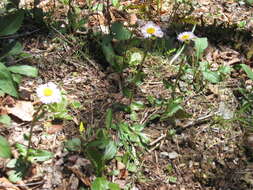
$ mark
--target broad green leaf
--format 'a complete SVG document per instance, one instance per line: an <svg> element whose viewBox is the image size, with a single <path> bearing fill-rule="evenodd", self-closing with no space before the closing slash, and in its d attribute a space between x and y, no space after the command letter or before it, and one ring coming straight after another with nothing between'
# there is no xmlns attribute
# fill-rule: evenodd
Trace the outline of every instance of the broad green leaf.
<svg viewBox="0 0 253 190"><path fill-rule="evenodd" d="M106 145L103 158L105 160L109 160L113 158L116 154L117 152L117 147L114 141L108 141L110 142Z"/></svg>
<svg viewBox="0 0 253 190"><path fill-rule="evenodd" d="M25 76L36 77L38 76L38 72L37 68L27 65L21 65L17 66L12 66L8 67L8 70L14 73L25 75Z"/></svg>
<svg viewBox="0 0 253 190"><path fill-rule="evenodd" d="M18 161L17 159L12 159L7 163L6 167L9 168L15 168L16 165Z"/></svg>
<svg viewBox="0 0 253 190"><path fill-rule="evenodd" d="M11 118L7 115L0 115L0 123L7 125L10 125L11 123Z"/></svg>
<svg viewBox="0 0 253 190"><path fill-rule="evenodd" d="M223 65L219 67L218 71L223 74L226 75L226 74L230 74L232 69L230 66L227 66Z"/></svg>
<svg viewBox="0 0 253 190"><path fill-rule="evenodd" d="M196 38L195 40L194 38L196 52L197 62L202 55L204 51L208 46L208 42L207 38Z"/></svg>
<svg viewBox="0 0 253 190"><path fill-rule="evenodd" d="M17 83L19 86L20 82L21 84L22 76L18 74L13 74L15 73L11 74L12 76L13 81Z"/></svg>
<svg viewBox="0 0 253 190"><path fill-rule="evenodd" d="M220 82L221 79L219 73L217 72L206 70L208 71L204 71L203 74L204 79L210 82L215 84L216 83Z"/></svg>
<svg viewBox="0 0 253 190"><path fill-rule="evenodd" d="M7 140L2 136L0 136L0 157L5 158L11 158L11 148Z"/></svg>
<svg viewBox="0 0 253 190"><path fill-rule="evenodd" d="M251 68L247 65L243 64L241 64L242 69L246 72L247 76L252 80L253 80L253 72Z"/></svg>
<svg viewBox="0 0 253 190"><path fill-rule="evenodd" d="M112 4L112 5L116 7L119 3L119 0L111 0Z"/></svg>
<svg viewBox="0 0 253 190"><path fill-rule="evenodd" d="M0 90L3 91L3 92L15 97L18 97L18 93L16 89L15 85L12 79L12 76L8 69L4 64L0 63Z"/></svg>
<svg viewBox="0 0 253 190"><path fill-rule="evenodd" d="M139 101L134 101L136 102L132 102L130 106L131 110L137 111L145 108L145 104L144 106L143 102Z"/></svg>
<svg viewBox="0 0 253 190"><path fill-rule="evenodd" d="M105 163L103 157L103 153L97 149L98 148L94 146L90 146L88 143L86 150L87 155L92 164L96 171L96 174L99 176L101 176L105 166Z"/></svg>
<svg viewBox="0 0 253 190"><path fill-rule="evenodd" d="M22 172L17 170L11 170L7 172L8 178L11 182L16 183L20 181L21 181L24 176Z"/></svg>
<svg viewBox="0 0 253 190"><path fill-rule="evenodd" d="M73 108L77 109L82 107L82 104L78 101L73 101L75 102L71 102L71 106L73 106Z"/></svg>
<svg viewBox="0 0 253 190"><path fill-rule="evenodd" d="M3 92L0 88L0 97L3 97L5 95L4 90Z"/></svg>
<svg viewBox="0 0 253 190"><path fill-rule="evenodd" d="M202 62L199 62L199 68L201 71L205 71L209 69L209 67L210 67L208 62L206 61Z"/></svg>
<svg viewBox="0 0 253 190"><path fill-rule="evenodd" d="M10 43L3 47L3 51L0 54L0 59L2 59L8 56L16 55L20 54L23 50L23 48L20 42L14 41Z"/></svg>
<svg viewBox="0 0 253 190"><path fill-rule="evenodd" d="M53 158L53 156L54 154L48 151L44 150L36 150L29 156L29 160L32 162L43 162L48 160L52 158Z"/></svg>
<svg viewBox="0 0 253 190"><path fill-rule="evenodd" d="M112 25L111 29L113 33L115 39L120 40L127 40L131 38L131 32L127 29L126 29L122 23L118 22L114 22Z"/></svg>
<svg viewBox="0 0 253 190"><path fill-rule="evenodd" d="M181 105L175 102L172 102L168 104L166 108L166 110L163 115L161 119L162 120L166 119L173 116L175 113L182 109L183 109Z"/></svg>
<svg viewBox="0 0 253 190"><path fill-rule="evenodd" d="M251 5L253 5L253 0L246 0L247 3Z"/></svg>
<svg viewBox="0 0 253 190"><path fill-rule="evenodd" d="M48 160L52 158L53 157L53 153L49 152L50 151L42 150L38 149L38 150L33 149L29 149L29 155L28 160L32 162L43 162ZM18 151L22 156L26 156L27 154L27 147L22 144L16 143L16 147Z"/></svg>
<svg viewBox="0 0 253 190"><path fill-rule="evenodd" d="M18 143L16 143L15 146L20 154L23 156L26 156L27 152L27 147L25 145Z"/></svg>
<svg viewBox="0 0 253 190"><path fill-rule="evenodd" d="M137 121L138 119L138 114L134 111L132 111L130 115L130 119L133 121Z"/></svg>
<svg viewBox="0 0 253 190"><path fill-rule="evenodd" d="M18 159L13 159L8 162L7 167L9 168L13 168L13 169L7 172L7 173L9 180L15 183L23 179L27 174L30 170L27 169L30 167L30 163L23 159L22 157L18 157Z"/></svg>
<svg viewBox="0 0 253 190"><path fill-rule="evenodd" d="M105 179L107 178L101 177L97 177L93 182L91 186L91 190L107 190L109 187L109 182Z"/></svg>
<svg viewBox="0 0 253 190"><path fill-rule="evenodd" d="M120 188L118 184L113 183L109 183L108 187L109 187L110 190L120 190Z"/></svg>
<svg viewBox="0 0 253 190"><path fill-rule="evenodd" d="M70 151L80 151L81 149L81 140L78 138L74 138L70 140L68 140L68 141L64 143L66 148Z"/></svg>
<svg viewBox="0 0 253 190"><path fill-rule="evenodd" d="M105 36L104 38L103 36L102 43L102 49L103 53L105 56L106 60L111 66L115 66L115 57L116 55L112 46L111 41L112 40L110 36Z"/></svg>
<svg viewBox="0 0 253 190"><path fill-rule="evenodd" d="M107 111L105 124L107 129L109 130L111 128L112 122L112 116L113 112L112 114L112 109L108 109Z"/></svg>
<svg viewBox="0 0 253 190"><path fill-rule="evenodd" d="M172 89L174 85L171 81L163 79L163 81L162 81L165 88L168 89Z"/></svg>
<svg viewBox="0 0 253 190"><path fill-rule="evenodd" d="M9 35L13 34L18 31L19 27L20 28L24 18L24 11L20 9L19 10L13 13L9 13L9 14L5 16L1 16L0 19L0 27L1 25L0 31L0 35Z"/></svg>
<svg viewBox="0 0 253 190"><path fill-rule="evenodd" d="M171 183L177 183L177 177L171 176L170 176L166 179Z"/></svg>

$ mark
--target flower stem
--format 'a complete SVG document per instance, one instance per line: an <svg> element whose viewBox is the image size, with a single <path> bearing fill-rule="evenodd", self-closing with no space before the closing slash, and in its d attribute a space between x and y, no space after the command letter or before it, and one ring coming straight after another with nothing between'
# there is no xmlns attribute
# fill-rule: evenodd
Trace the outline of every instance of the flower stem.
<svg viewBox="0 0 253 190"><path fill-rule="evenodd" d="M176 80L173 86L172 93L172 99L176 99L175 98L176 87L178 86L178 82L181 74L184 62L182 60L179 67L179 70L176 76Z"/></svg>
<svg viewBox="0 0 253 190"><path fill-rule="evenodd" d="M43 104L41 104L37 111L34 115L32 122L31 120L31 125L29 134L28 145L26 155L24 160L27 161L28 161L29 153L29 151L31 147L32 142L33 130L34 127L36 122L38 121L39 117L39 113L41 110L43 106Z"/></svg>
<svg viewBox="0 0 253 190"><path fill-rule="evenodd" d="M172 92L172 96L173 100L175 98L175 94L176 88L178 84L179 79L180 77L184 62L182 60L180 64L179 70L176 76L176 80L173 86ZM170 62L171 65L179 56L180 56L183 51L185 47L185 43L178 52L172 59Z"/></svg>

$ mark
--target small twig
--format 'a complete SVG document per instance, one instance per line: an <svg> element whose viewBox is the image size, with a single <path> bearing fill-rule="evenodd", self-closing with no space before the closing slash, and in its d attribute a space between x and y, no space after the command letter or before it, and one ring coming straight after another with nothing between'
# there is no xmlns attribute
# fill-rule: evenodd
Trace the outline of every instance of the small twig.
<svg viewBox="0 0 253 190"><path fill-rule="evenodd" d="M42 181L30 183L24 184L14 184L10 185L2 183L0 183L0 188L10 188L14 186L19 187L23 187L37 185L43 184L45 182L43 179Z"/></svg>
<svg viewBox="0 0 253 190"><path fill-rule="evenodd" d="M210 114L203 116L202 116L198 118L193 121L191 121L185 125L181 127L176 129L176 133L180 133L188 128L189 128L196 125L203 124L201 123L209 121L212 117L218 113L219 112L215 112L215 113Z"/></svg>
<svg viewBox="0 0 253 190"><path fill-rule="evenodd" d="M182 127L184 129L185 129L198 124L202 122L210 119L215 115L218 113L216 112L214 113L203 116L200 117L195 120L190 122Z"/></svg>
<svg viewBox="0 0 253 190"><path fill-rule="evenodd" d="M154 145L163 139L167 136L167 134L163 134L155 140L150 143L149 146L153 146Z"/></svg>
<svg viewBox="0 0 253 190"><path fill-rule="evenodd" d="M150 153L160 146L160 144L155 144L157 145L147 151Z"/></svg>

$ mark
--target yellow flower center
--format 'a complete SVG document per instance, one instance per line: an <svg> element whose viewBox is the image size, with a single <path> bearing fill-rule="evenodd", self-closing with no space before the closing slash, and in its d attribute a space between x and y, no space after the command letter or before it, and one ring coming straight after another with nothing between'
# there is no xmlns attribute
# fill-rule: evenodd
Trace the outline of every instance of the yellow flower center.
<svg viewBox="0 0 253 190"><path fill-rule="evenodd" d="M43 91L44 96L52 96L53 94L53 90L50 88L45 88Z"/></svg>
<svg viewBox="0 0 253 190"><path fill-rule="evenodd" d="M181 37L183 41L184 40L188 40L190 37L190 35L189 34L186 34Z"/></svg>
<svg viewBox="0 0 253 190"><path fill-rule="evenodd" d="M150 28L152 27L148 28L146 29L148 30L146 30L148 34L154 34L155 32L155 28Z"/></svg>

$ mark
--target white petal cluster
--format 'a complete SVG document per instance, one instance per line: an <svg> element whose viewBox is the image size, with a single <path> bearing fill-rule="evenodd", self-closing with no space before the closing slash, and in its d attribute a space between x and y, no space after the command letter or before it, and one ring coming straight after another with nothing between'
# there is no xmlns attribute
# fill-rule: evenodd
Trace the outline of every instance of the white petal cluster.
<svg viewBox="0 0 253 190"><path fill-rule="evenodd" d="M141 27L141 31L144 37L145 38L149 38L153 36L157 37L162 38L164 34L163 33L160 27L152 22L150 20L148 23Z"/></svg>
<svg viewBox="0 0 253 190"><path fill-rule="evenodd" d="M186 32L180 33L177 38L179 41L183 42L191 40L197 37L193 34L193 32L188 31Z"/></svg>
<svg viewBox="0 0 253 190"><path fill-rule="evenodd" d="M38 87L36 91L37 95L42 103L46 104L57 103L61 102L62 98L60 90L57 87L54 83L50 82L39 86Z"/></svg>

